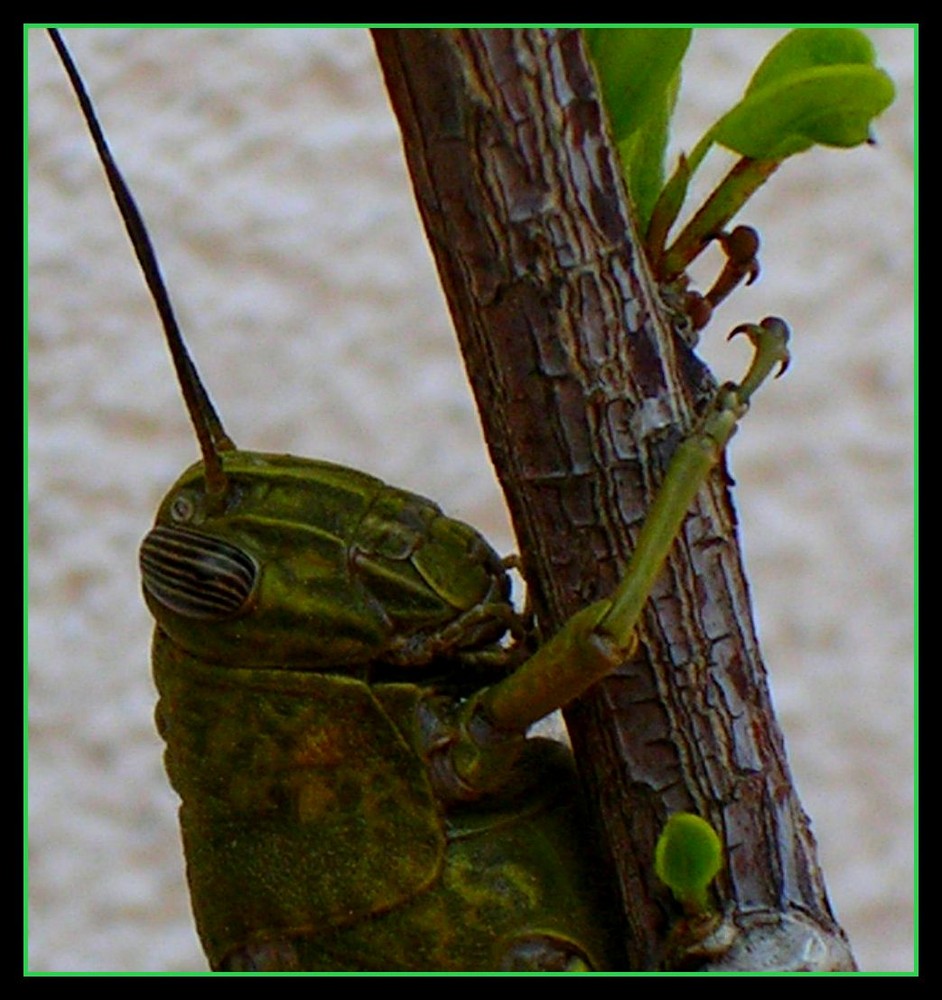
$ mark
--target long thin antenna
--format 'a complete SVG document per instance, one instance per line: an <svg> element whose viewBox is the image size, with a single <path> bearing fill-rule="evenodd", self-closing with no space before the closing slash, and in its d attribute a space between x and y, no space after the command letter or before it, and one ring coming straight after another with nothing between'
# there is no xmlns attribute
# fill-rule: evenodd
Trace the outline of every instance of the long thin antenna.
<svg viewBox="0 0 942 1000"><path fill-rule="evenodd" d="M236 449L226 433L187 349L175 317L167 290L143 219L129 188L115 162L84 84L58 30L47 29L68 76L99 155L112 193L160 317L183 396L200 445L204 463L208 496L222 498L228 486L218 452Z"/></svg>

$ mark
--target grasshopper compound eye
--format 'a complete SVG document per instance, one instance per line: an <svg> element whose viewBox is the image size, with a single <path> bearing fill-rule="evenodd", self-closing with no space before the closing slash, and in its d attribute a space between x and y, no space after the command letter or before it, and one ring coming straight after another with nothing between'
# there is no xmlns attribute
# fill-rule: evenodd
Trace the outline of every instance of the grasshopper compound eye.
<svg viewBox="0 0 942 1000"><path fill-rule="evenodd" d="M258 576L258 569L253 559L236 546L198 531L182 528L157 525L144 539L140 552L140 562L145 592L162 606L184 617L209 621L223 620L239 614L249 602Z"/></svg>

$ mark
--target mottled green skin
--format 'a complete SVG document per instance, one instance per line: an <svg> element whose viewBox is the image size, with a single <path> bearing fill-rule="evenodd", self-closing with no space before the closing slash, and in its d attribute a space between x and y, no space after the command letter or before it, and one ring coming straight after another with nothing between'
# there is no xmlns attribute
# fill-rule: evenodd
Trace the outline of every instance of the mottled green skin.
<svg viewBox="0 0 942 1000"><path fill-rule="evenodd" d="M189 596L176 600L175 583L155 585L153 571L144 570L145 596L158 622L152 655L168 774L182 801L180 816L192 902L202 944L214 969L413 970L583 969L611 967L614 960L602 914L609 912L590 865L571 758L557 743L532 740L500 791L466 803L444 805L433 790L428 761L464 699L480 687L479 663L501 658L498 642L513 619L507 576L499 558L475 530L445 517L434 504L350 469L288 457L229 451L223 458L229 486L221 511L206 502L200 465L185 472L159 509L157 525L184 527L183 546L197 536L240 549L253 569L251 592L239 608L211 621L187 614ZM213 589L217 569L199 556L196 587Z"/></svg>
<svg viewBox="0 0 942 1000"><path fill-rule="evenodd" d="M435 798L420 749L419 706L427 692L413 684L367 685L351 678L294 671L238 670L207 664L180 651L158 629L154 646L155 677L160 693L157 724L167 744L166 767L182 802L180 814L192 902L202 944L214 968L247 967L230 956L256 955L250 967L264 969L267 948L274 968L310 970L488 970L528 967L520 945L530 938L548 937L595 969L609 965L610 945L598 914L606 911L589 867L571 762L561 746L533 740L529 756L520 763L521 784L503 795L445 812Z"/></svg>

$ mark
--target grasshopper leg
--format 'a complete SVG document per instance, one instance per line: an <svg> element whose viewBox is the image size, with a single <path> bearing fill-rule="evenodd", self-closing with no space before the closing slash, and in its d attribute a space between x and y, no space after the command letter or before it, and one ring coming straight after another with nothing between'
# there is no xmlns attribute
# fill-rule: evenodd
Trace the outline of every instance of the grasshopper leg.
<svg viewBox="0 0 942 1000"><path fill-rule="evenodd" d="M694 499L748 409L751 396L774 371L780 376L789 364L787 323L776 317L767 317L757 324L742 324L728 335L747 334L756 352L742 382L724 384L690 436L679 445L644 523L624 577L612 596L578 611L562 629L508 677L478 693L463 706L457 741L450 747L450 768L468 796L496 786L516 758L528 726L574 699L629 658L636 643L635 630L648 597Z"/></svg>

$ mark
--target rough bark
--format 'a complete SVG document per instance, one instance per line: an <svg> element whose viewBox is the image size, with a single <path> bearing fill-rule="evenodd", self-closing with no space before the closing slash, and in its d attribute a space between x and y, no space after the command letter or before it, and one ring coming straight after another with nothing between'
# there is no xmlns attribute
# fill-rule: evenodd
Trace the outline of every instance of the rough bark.
<svg viewBox="0 0 942 1000"><path fill-rule="evenodd" d="M453 317L495 467L506 495L534 608L547 635L584 605L610 592L622 572L648 504L676 445L714 389L710 374L671 328L644 260L580 32L569 30L378 30L374 39L401 130L416 197ZM610 854L626 920L626 944L631 969L653 969L678 960L666 944L678 910L653 871L653 845L669 813L684 809L707 817L725 841L727 863L715 889L733 945L683 962L702 969L854 970L847 939L831 913L808 822L794 791L755 635L748 586L740 560L728 476L721 466L701 492L646 611L637 656L566 712L566 721L604 848Z"/></svg>

